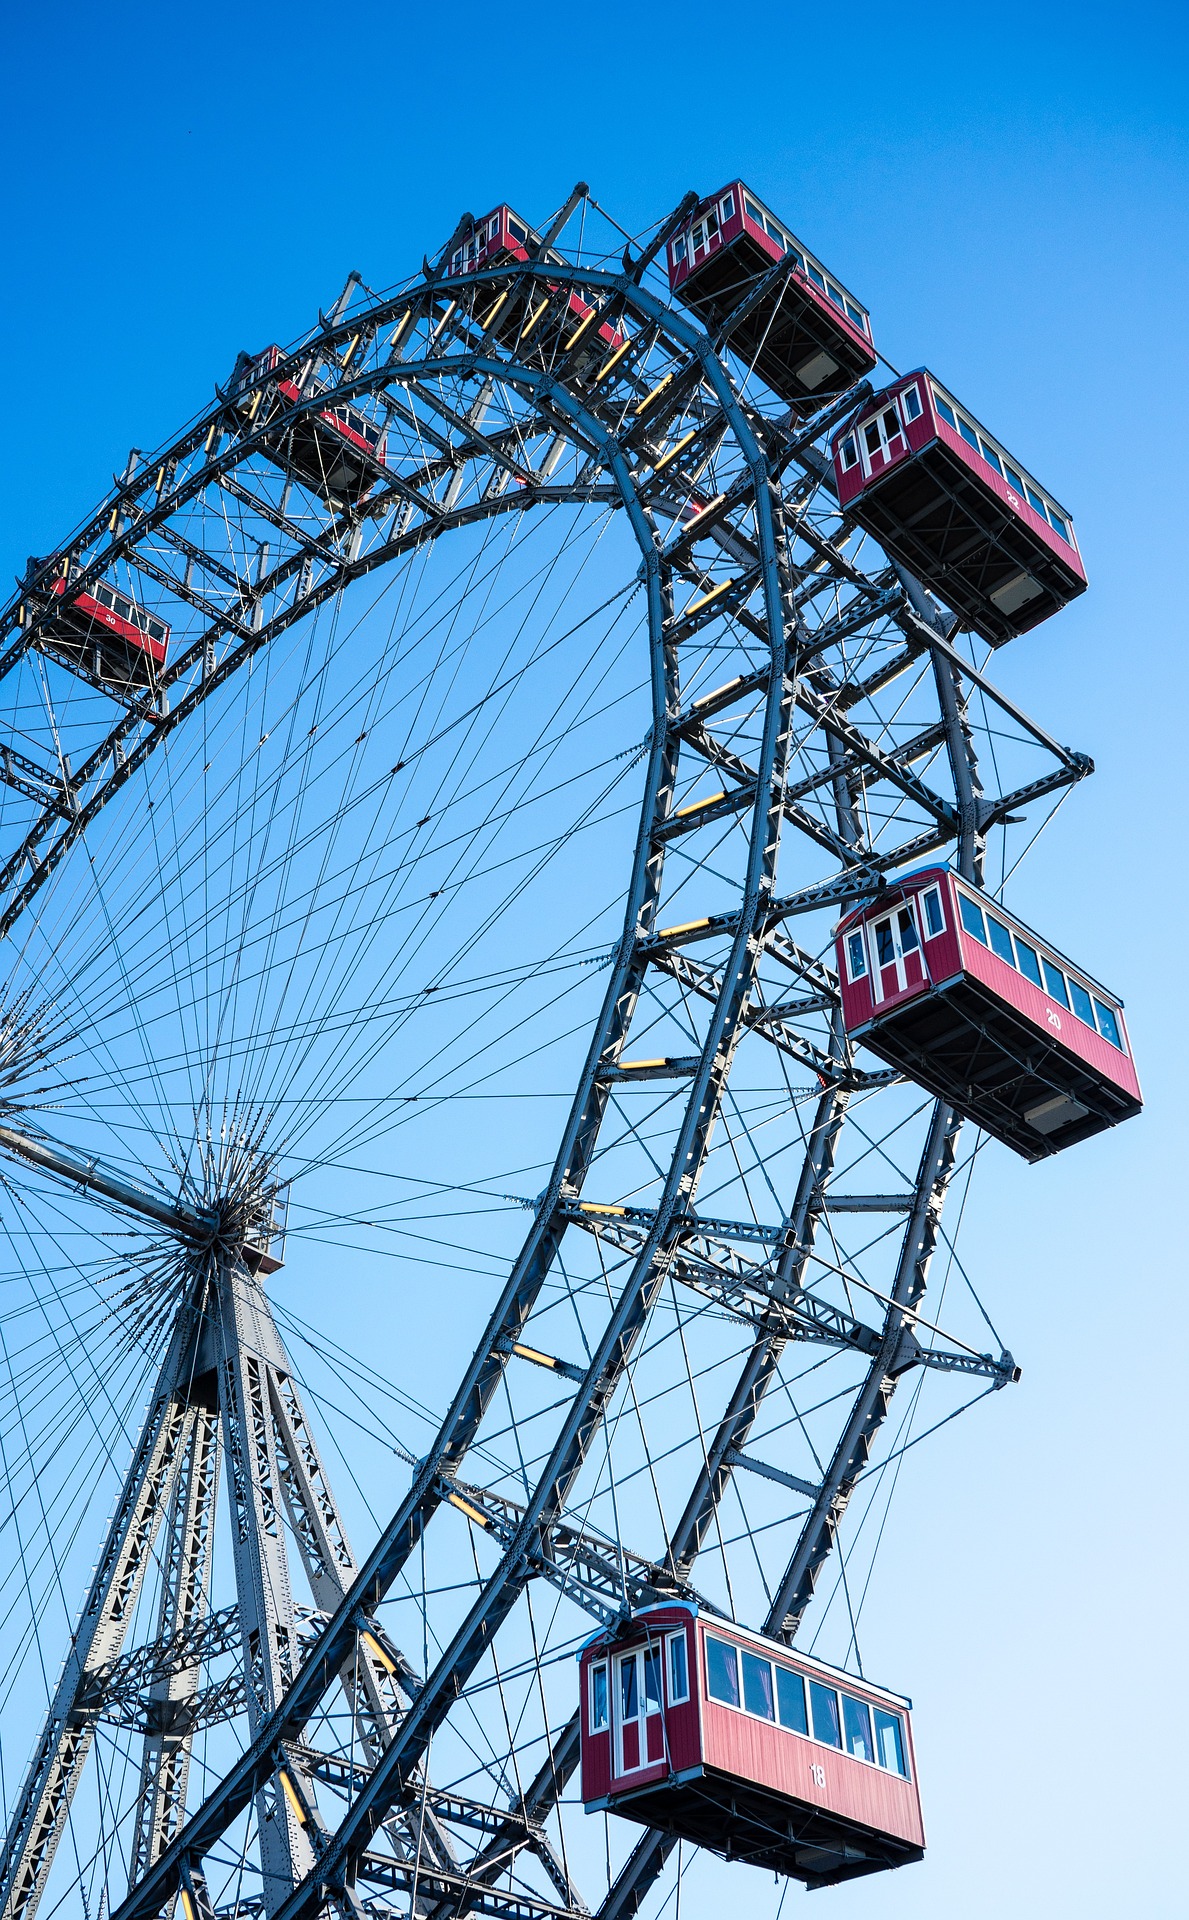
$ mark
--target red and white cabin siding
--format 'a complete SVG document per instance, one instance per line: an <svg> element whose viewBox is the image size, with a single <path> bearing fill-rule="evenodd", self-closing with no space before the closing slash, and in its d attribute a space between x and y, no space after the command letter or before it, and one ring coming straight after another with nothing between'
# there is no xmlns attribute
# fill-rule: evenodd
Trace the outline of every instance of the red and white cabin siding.
<svg viewBox="0 0 1189 1920"><path fill-rule="evenodd" d="M836 929L836 954L847 1033L955 1105L1028 1158L1038 1158L1139 1112L1142 1100L1121 1000L969 882L942 865L907 875L846 917Z"/></svg>
<svg viewBox="0 0 1189 1920"><path fill-rule="evenodd" d="M670 239L666 253L670 290L713 328L744 303L748 293L779 261L791 259L791 272L731 334L731 349L752 363L772 390L793 401L824 398L847 389L876 365L869 314L860 301L766 207L745 183L736 179L702 202L685 226Z"/></svg>
<svg viewBox="0 0 1189 1920"><path fill-rule="evenodd" d="M833 439L834 473L840 504L987 638L998 643L1037 624L1086 588L1086 574L1070 515L926 368L902 377L875 396Z"/></svg>
<svg viewBox="0 0 1189 1920"><path fill-rule="evenodd" d="M476 223L469 234L458 236L442 269L448 279L509 263L524 264L529 258L529 248L538 246L540 237L509 205L501 204ZM570 290L567 303L568 312L579 324L588 320L596 310L575 290ZM624 344L625 336L610 323L603 323L593 331L604 347L614 351ZM507 316L497 317L495 309L484 325L495 323L500 339L508 338ZM514 337L519 338L525 318L522 306L517 305ZM549 251L541 257L563 265L562 255ZM578 336L576 331L562 346L572 345Z"/></svg>
<svg viewBox="0 0 1189 1920"><path fill-rule="evenodd" d="M52 592L56 596L69 599L71 616L90 624L95 640L105 631L129 652L143 654L156 666L165 665L171 628L168 624L141 608L131 597L105 582L96 582L91 587L72 593L66 580L60 577L53 582Z"/></svg>
<svg viewBox="0 0 1189 1920"><path fill-rule="evenodd" d="M588 1644L580 1657L582 1797L588 1811L608 1809L813 1884L825 1884L918 1859L925 1847L908 1702L901 1697L685 1604L654 1606Z"/></svg>

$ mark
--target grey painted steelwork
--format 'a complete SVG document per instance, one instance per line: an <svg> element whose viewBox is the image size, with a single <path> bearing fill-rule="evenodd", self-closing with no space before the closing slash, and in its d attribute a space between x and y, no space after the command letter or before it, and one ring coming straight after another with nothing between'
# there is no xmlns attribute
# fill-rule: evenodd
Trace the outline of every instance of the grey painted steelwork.
<svg viewBox="0 0 1189 1920"><path fill-rule="evenodd" d="M980 878L988 825L1091 770L1018 711L955 647L952 625L904 570L865 569L847 554L848 529L811 510L830 485L821 443L867 386L812 416L769 417L742 396L725 349L643 284L648 256L610 270L540 256L446 280L440 270L383 299L352 284L320 327L255 384L221 391L214 406L150 463L137 464L63 551L86 586L122 564L188 614L186 633L146 691L121 697L91 676L116 710L77 767L55 770L0 744L0 776L31 808L17 842L0 850L0 931L10 931L90 824L162 743L273 639L350 583L457 529L550 501L617 505L637 541L646 608L652 712L636 846L606 990L545 1192L433 1444L363 1564L354 1560L258 1276L214 1209L166 1197L19 1129L0 1125L0 1149L174 1235L195 1273L0 1865L3 1920L32 1920L98 1719L133 1712L145 1739L130 1885L112 1920L209 1911L203 1866L237 1818L256 1805L260 1899L272 1920L360 1907L359 1886L414 1900L418 1912L536 1920L587 1911L543 1828L577 1762L576 1720L563 1727L517 1810L435 1796L424 1774L430 1744L530 1585L543 1579L599 1621L662 1594L696 1596L691 1573L737 1473L749 1473L810 1504L763 1625L790 1638L800 1624L903 1374L916 1365L968 1373L998 1386L1017 1376L1012 1359L917 1339L942 1208L955 1166L960 1119L935 1106L910 1191L849 1193L830 1188L853 1101L895 1083L851 1058L831 967L796 944L796 921L869 895L896 868L950 846L961 871ZM670 1281L704 1296L747 1327L750 1346L675 1527L652 1560L582 1529L567 1507L615 1395L629 1379L656 1302ZM696 1198L738 1047L761 1039L817 1078L820 1091L786 1216L772 1229L700 1215ZM439 1513L452 1507L500 1548L498 1562L422 1680L384 1639L374 1617ZM788 1343L809 1340L861 1358L863 1371L832 1455L815 1483L747 1450ZM261 461L285 462L276 419L291 429L333 401L369 404L393 447L362 501L309 496L301 516L260 482ZM520 1501L463 1482L460 1470L517 1355L555 1371L564 1394L552 1439ZM635 1080L670 1083L681 1115L655 1203L639 1208L587 1193L610 1103ZM526 1330L567 1235L590 1235L622 1256L601 1335L584 1365L524 1347ZM814 1293L824 1221L844 1213L881 1215L900 1238L894 1284L863 1319ZM662 926L668 850L726 820L745 833L730 906ZM1030 784L989 800L983 792L966 708L975 685L1057 763ZM647 985L662 981L706 1010L695 1048L635 1066L624 1053ZM193 1728L247 1702L249 1745L195 1813L185 1816ZM49 565L35 566L0 622L0 679L52 639ZM883 689L922 667L933 675L936 709L909 739L888 745L863 717ZM220 1464L235 1522L235 1615L210 1614L208 1544ZM671 1843L645 1834L601 1902L603 1920L634 1913L665 1862ZM123 1655L123 1623L159 1535L167 1568L154 1645ZM682 660L733 633L753 654L716 692L688 695ZM351 1766L319 1753L306 1734L336 1687L359 1737ZM494 1887L503 1865L526 1845L543 1863L560 1905ZM233 1630L242 1649L242 1676L220 1699L199 1692L200 1661ZM269 530L254 555L217 541L227 497ZM325 1623L306 1647L293 1599L287 1531ZM780 892L781 843L791 837L820 860L821 879ZM874 669L854 679L839 648L873 629L895 637ZM869 831L868 795L885 788L909 826L887 845ZM563 331L572 289L628 344L613 350L584 326ZM746 756L710 723L750 700L756 721ZM713 769L724 790L682 810L678 788L693 766ZM418 1865L374 1847L415 1817ZM514 428L484 424L497 384L522 410ZM479 1828L484 1842L460 1864L446 1822ZM558 317L548 354L531 344L532 314ZM318 1782L346 1796L336 1825L318 1810ZM953 798L917 768L942 750ZM821 765L797 772L793 740L820 748ZM731 470L715 498L701 498L715 458ZM499 311L525 311L518 337L499 338ZM578 190L543 239L552 248L585 190ZM766 999L762 968L789 976L784 995ZM299 393L278 415L278 377ZM814 1040L797 1028L815 1013L826 1025Z"/></svg>

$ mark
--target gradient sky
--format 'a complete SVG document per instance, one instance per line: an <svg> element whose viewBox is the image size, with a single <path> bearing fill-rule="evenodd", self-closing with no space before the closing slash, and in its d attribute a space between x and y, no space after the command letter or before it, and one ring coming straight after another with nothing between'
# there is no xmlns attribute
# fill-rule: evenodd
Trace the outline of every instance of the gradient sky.
<svg viewBox="0 0 1189 1920"><path fill-rule="evenodd" d="M4 439L0 573L50 549L103 492L133 443L148 450L206 401L240 349L302 332L355 267L377 288L404 276L447 237L460 213L507 200L540 221L581 177L628 230L651 224L689 188L743 174L871 307L877 340L896 365L929 364L1074 512L1093 592L996 659L999 681L1061 739L1094 755L1099 773L1073 794L1013 884L1010 903L1124 993L1149 1105L1143 1119L1034 1170L990 1149L962 1239L1025 1373L1022 1384L952 1427L899 1498L865 1640L868 1668L914 1694L931 1851L920 1869L822 1896L838 1914L1066 1916L1163 1920L1185 1912L1181 1850L1189 1721L1184 1684L1184 1013L1188 967L1182 863L1186 621L1182 590L1188 427L1184 374L1187 166L1186 9L1153 5L780 5L402 6L48 4L9 13L4 111Z"/></svg>

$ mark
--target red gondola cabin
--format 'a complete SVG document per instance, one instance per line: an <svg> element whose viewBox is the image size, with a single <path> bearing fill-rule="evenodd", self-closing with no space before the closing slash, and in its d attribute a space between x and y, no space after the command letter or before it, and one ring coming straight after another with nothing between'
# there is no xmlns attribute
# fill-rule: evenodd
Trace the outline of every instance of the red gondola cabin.
<svg viewBox="0 0 1189 1920"><path fill-rule="evenodd" d="M558 351L568 354L582 347L583 357L595 366L625 344L625 336L611 323L594 324L598 312L574 289L558 300L556 285L543 290L535 283L520 290L493 287L491 304L478 310L477 317L484 333L489 329L507 347L516 346L548 359ZM540 237L505 203L476 223L461 223L440 269L450 278L504 265L517 266L529 261L530 249L540 250ZM537 255L542 261L564 264L561 254L549 249Z"/></svg>
<svg viewBox="0 0 1189 1920"><path fill-rule="evenodd" d="M668 244L669 288L714 332L736 311L739 316L729 335L732 350L754 367L768 387L790 402L816 401L841 393L867 375L876 364L867 310L787 230L741 181L734 181L701 204L690 221ZM789 270L761 290L761 284L781 260L789 260ZM744 306L753 290L757 297L750 307Z"/></svg>
<svg viewBox="0 0 1189 1920"><path fill-rule="evenodd" d="M925 369L919 369L877 395L832 442L839 504L894 557L934 589L961 619L996 646L1035 626L1085 590L1087 581L1070 516Z"/></svg>
<svg viewBox="0 0 1189 1920"><path fill-rule="evenodd" d="M102 580L82 590L71 586L79 570L73 563L62 562L49 590L55 603L51 622L42 627L39 644L113 687L148 688L154 682L156 668L165 665L171 626L140 606L130 594ZM30 561L30 572L35 572L44 562Z"/></svg>
<svg viewBox="0 0 1189 1920"><path fill-rule="evenodd" d="M968 882L941 866L906 876L843 920L837 930L837 958L847 1033L1029 1160L1038 1160L1140 1112L1142 1101L1120 1000Z"/></svg>
<svg viewBox="0 0 1189 1920"><path fill-rule="evenodd" d="M289 413L303 399L316 398L326 383L312 380L303 394L291 372L271 383L267 379L284 357L278 345L271 345L253 358L241 357L234 384L241 411L253 431L264 431L263 448L270 458L329 503L359 502L371 492L385 465L386 432L381 424L361 409L335 397L324 407Z"/></svg>
<svg viewBox="0 0 1189 1920"><path fill-rule="evenodd" d="M587 1644L580 1657L582 1798L587 1811L608 1810L720 1853L820 1887L920 1859L925 1845L912 1745L908 1700L679 1602L647 1608Z"/></svg>

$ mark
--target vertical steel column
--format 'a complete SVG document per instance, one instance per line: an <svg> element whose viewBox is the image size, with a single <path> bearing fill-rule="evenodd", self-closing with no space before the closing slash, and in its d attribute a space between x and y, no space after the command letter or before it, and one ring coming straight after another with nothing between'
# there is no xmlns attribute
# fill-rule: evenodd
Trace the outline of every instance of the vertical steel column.
<svg viewBox="0 0 1189 1920"><path fill-rule="evenodd" d="M272 1319L257 1281L240 1256L224 1256L219 1273L220 1388L237 1594L239 1603L249 1721L253 1737L275 1707L298 1669L300 1651L284 1534L281 1487L269 1386L269 1368L277 1359ZM256 1796L261 1872L266 1913L274 1913L313 1863L314 1853L305 1828L275 1776Z"/></svg>
<svg viewBox="0 0 1189 1920"><path fill-rule="evenodd" d="M214 1376L208 1371L196 1387L188 1413L184 1456L174 1487L167 1526L156 1634L163 1645L194 1630L208 1611L212 1534L217 1494L219 1459L219 1413L213 1397ZM146 1734L129 1870L130 1883L139 1879L172 1838L183 1816L194 1729L189 1710L198 1689L200 1672L198 1664L160 1679L150 1690L149 1711L155 1723Z"/></svg>
<svg viewBox="0 0 1189 1920"><path fill-rule="evenodd" d="M93 1737L101 1699L100 1673L121 1651L163 1515L188 1426L187 1387L193 1373L201 1307L193 1296L180 1314L61 1675L0 1856L0 1915L3 1920L31 1920L41 1895Z"/></svg>

